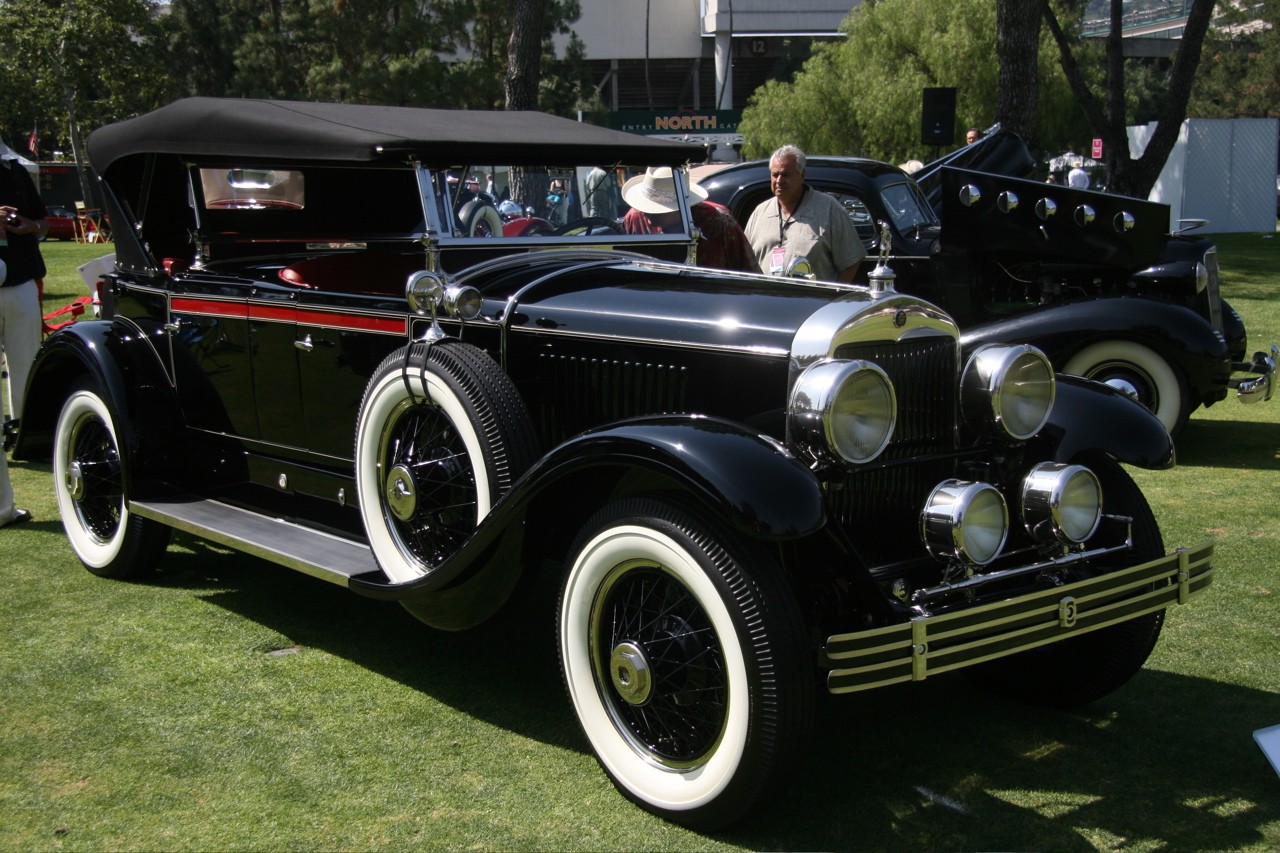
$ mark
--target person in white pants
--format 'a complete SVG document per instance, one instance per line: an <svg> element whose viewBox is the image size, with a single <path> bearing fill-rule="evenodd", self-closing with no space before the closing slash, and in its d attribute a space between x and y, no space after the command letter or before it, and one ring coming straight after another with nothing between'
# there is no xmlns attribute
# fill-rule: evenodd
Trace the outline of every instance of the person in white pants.
<svg viewBox="0 0 1280 853"><path fill-rule="evenodd" d="M21 417L27 378L39 345L41 328L41 311L36 281L44 277L46 270L38 244L47 232L47 211L30 175L14 152L0 139L0 345L8 370L8 394L11 418L18 422ZM32 514L16 507L8 474L7 458L0 451L0 528L30 520Z"/></svg>

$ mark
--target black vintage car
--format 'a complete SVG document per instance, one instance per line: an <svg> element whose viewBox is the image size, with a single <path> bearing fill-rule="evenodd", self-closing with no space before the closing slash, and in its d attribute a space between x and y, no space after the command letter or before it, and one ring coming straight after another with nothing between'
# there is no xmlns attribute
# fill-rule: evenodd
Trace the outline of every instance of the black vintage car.
<svg viewBox="0 0 1280 853"><path fill-rule="evenodd" d="M642 237L618 233L615 222L576 219L575 191L590 166L604 162L622 173L681 174L690 149L539 114L466 112L270 101L190 99L93 133L88 146L113 221L117 252L101 319L81 321L48 337L31 375L17 455L52 460L57 501L75 554L96 575L127 579L154 567L175 528L404 607L436 629L465 630L495 616L531 573L558 565L557 641L571 708L603 769L626 797L673 822L718 828L763 805L803 753L818 688L846 694L962 670L984 688L1037 703L1070 707L1114 691L1140 669L1160 634L1166 611L1209 585L1211 544L1167 552L1155 517L1121 463L1158 468L1172 463L1172 440L1152 414L1107 385L1055 374L1041 351L1023 344L983 346L964 357L956 320L932 302L895 291L883 266L868 287L719 272L686 264L695 244L688 227ZM459 215L456 175L494 173L494 196L525 203L557 180L570 189L569 222L539 236L471 235ZM689 223L688 200L673 181L682 221Z"/></svg>
<svg viewBox="0 0 1280 853"><path fill-rule="evenodd" d="M808 157L806 183L842 201L870 253L880 250L881 222L888 229L897 288L943 305L961 326L966 352L991 342L1030 343L1043 351L1058 370L1102 381L1138 397L1176 437L1194 409L1223 400L1232 387L1246 403L1270 399L1278 349L1247 359L1245 323L1220 294L1216 247L1211 241L1183 234L1169 235L1169 207L1141 200L1023 179L1036 165L1020 137L999 131L912 175L890 164L862 158ZM752 161L707 172L699 183L712 200L724 204L745 224L756 205L770 197L768 161Z"/></svg>

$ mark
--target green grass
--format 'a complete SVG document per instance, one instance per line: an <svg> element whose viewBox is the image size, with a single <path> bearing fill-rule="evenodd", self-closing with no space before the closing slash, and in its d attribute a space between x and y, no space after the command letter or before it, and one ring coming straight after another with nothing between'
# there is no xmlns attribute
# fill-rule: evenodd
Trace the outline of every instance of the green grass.
<svg viewBox="0 0 1280 853"><path fill-rule="evenodd" d="M1173 611L1149 667L1126 687L1081 713L1044 712L984 697L953 676L857 696L823 697L805 770L771 808L724 835L702 836L654 819L623 801L597 768L577 729L558 678L548 588L517 618L457 636L432 632L392 605L368 601L331 585L179 535L157 576L136 584L101 580L78 566L57 520L47 466L18 463L12 469L20 503L36 512L34 523L0 533L0 850L996 850L1280 850L1280 781L1250 736L1257 728L1280 724L1280 625L1275 567L1280 563L1280 399L1249 407L1230 400L1196 413L1180 441L1177 469L1137 473L1172 546L1216 538L1216 581L1205 596ZM1246 320L1254 349L1280 338L1280 242L1268 235L1231 235L1219 239L1227 295ZM48 244L50 305L82 293L73 266L99 254L101 247Z"/></svg>

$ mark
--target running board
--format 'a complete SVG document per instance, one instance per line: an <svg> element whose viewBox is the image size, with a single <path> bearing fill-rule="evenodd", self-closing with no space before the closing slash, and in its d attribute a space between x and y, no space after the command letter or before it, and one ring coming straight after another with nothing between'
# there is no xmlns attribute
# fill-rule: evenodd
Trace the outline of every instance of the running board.
<svg viewBox="0 0 1280 853"><path fill-rule="evenodd" d="M379 572L379 567L367 545L212 500L189 498L182 499L131 501L128 509L135 514L217 543L345 587L353 576Z"/></svg>

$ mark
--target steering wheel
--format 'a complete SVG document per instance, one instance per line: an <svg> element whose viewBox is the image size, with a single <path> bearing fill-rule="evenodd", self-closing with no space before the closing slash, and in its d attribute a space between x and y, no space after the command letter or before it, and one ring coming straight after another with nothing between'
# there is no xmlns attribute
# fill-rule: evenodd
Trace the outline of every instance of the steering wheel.
<svg viewBox="0 0 1280 853"><path fill-rule="evenodd" d="M570 235L585 236L601 234L618 234L622 233L616 221L603 217L587 217L571 221L554 229L552 233L555 236L565 236Z"/></svg>

